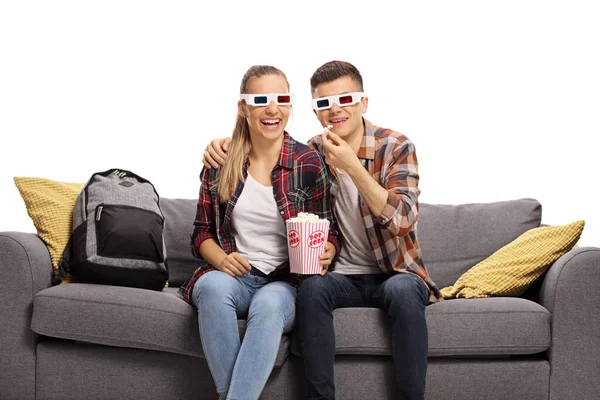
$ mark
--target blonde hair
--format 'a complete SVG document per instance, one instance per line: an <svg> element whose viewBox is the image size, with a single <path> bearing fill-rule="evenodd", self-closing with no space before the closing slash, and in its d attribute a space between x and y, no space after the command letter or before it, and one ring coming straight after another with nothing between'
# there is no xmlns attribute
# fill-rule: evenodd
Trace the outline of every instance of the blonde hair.
<svg viewBox="0 0 600 400"><path fill-rule="evenodd" d="M248 122L244 116L238 113L233 132L226 159L215 182L220 202L225 203L229 201L233 195L239 181L243 180L243 167L246 159L251 148L250 133ZM278 75L284 77L289 89L289 83L284 73L280 70L272 66L264 65L256 65L247 70L241 82L240 89L240 93L246 93L249 80L255 77L261 77L267 75Z"/></svg>

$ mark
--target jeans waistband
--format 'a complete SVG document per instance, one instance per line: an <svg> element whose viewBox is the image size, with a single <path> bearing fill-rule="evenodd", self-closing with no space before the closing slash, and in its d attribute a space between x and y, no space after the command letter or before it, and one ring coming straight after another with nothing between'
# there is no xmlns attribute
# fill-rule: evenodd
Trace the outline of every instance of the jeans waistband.
<svg viewBox="0 0 600 400"><path fill-rule="evenodd" d="M258 276L266 278L267 276L266 274L256 268L257 267L252 266L252 267L249 274L252 275Z"/></svg>

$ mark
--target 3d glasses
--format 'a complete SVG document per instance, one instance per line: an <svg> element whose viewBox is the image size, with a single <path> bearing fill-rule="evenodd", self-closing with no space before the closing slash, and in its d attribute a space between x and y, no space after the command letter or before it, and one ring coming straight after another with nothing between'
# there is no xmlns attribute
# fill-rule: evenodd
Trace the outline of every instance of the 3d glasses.
<svg viewBox="0 0 600 400"><path fill-rule="evenodd" d="M271 102L275 102L276 105L292 105L294 101L294 94L290 93L270 93L268 94L240 94L240 99L245 100L248 105L261 107L262 106L268 106Z"/></svg>
<svg viewBox="0 0 600 400"><path fill-rule="evenodd" d="M343 107L353 105L359 102L366 96L364 92L354 92L350 93L346 93L332 96L317 98L312 100L312 106L314 110L324 110L329 109L334 105L332 104L336 104L340 107Z"/></svg>

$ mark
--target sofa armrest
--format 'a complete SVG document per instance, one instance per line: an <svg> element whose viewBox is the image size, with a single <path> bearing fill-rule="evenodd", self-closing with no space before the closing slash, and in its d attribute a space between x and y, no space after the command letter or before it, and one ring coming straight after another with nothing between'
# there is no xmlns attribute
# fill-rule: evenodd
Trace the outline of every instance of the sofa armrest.
<svg viewBox="0 0 600 400"><path fill-rule="evenodd" d="M597 398L600 388L600 382L597 377L600 373L600 248L592 247L579 247L572 250L557 260L548 271L541 288L539 302L551 312L552 318L551 346L549 352L549 358L551 366L550 389L549 400L584 399Z"/></svg>
<svg viewBox="0 0 600 400"><path fill-rule="evenodd" d="M32 312L33 296L38 292L50 286L52 278L52 267L49 253L46 246L38 236L30 233L10 232L0 232L0 371L0 399L35 399L35 379L37 335L30 328Z"/></svg>

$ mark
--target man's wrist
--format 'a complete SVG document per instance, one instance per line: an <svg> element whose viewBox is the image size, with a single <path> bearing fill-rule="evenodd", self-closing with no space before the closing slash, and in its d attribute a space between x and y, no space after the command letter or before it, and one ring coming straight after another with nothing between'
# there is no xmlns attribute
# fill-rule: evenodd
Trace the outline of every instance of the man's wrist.
<svg viewBox="0 0 600 400"><path fill-rule="evenodd" d="M355 157L354 161L346 171L353 179L357 173L358 174L364 170L364 167L358 157Z"/></svg>

